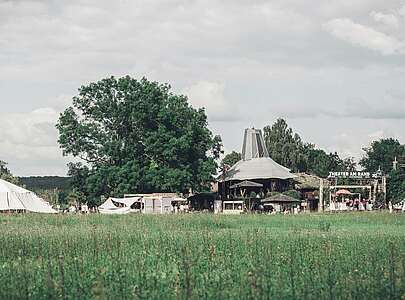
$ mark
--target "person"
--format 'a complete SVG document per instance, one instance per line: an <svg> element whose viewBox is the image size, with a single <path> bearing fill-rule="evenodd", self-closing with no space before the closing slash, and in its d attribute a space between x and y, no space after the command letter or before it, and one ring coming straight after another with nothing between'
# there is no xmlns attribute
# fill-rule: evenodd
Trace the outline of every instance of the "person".
<svg viewBox="0 0 405 300"><path fill-rule="evenodd" d="M330 210L331 212L335 211L335 202L333 201L331 201L330 206Z"/></svg>
<svg viewBox="0 0 405 300"><path fill-rule="evenodd" d="M83 204L81 208L81 212L85 214L88 214L89 213L89 209L87 204Z"/></svg>
<svg viewBox="0 0 405 300"><path fill-rule="evenodd" d="M390 200L388 204L389 212L390 213L394 212L393 211L393 206L391 201Z"/></svg>
<svg viewBox="0 0 405 300"><path fill-rule="evenodd" d="M360 211L364 211L365 209L363 202L364 201L359 201L359 209Z"/></svg>

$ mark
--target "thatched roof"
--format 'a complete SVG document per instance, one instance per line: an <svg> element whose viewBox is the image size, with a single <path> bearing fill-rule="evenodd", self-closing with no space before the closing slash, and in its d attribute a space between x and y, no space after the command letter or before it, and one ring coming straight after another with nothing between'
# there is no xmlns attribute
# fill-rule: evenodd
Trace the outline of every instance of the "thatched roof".
<svg viewBox="0 0 405 300"><path fill-rule="evenodd" d="M310 189L319 189L320 187L320 181L322 178L315 175L313 175L305 173L297 173L294 175L298 176L293 180L297 181L295 185L297 190Z"/></svg>
<svg viewBox="0 0 405 300"><path fill-rule="evenodd" d="M301 200L296 199L292 197L282 194L278 194L261 200L262 203L294 203L301 202Z"/></svg>

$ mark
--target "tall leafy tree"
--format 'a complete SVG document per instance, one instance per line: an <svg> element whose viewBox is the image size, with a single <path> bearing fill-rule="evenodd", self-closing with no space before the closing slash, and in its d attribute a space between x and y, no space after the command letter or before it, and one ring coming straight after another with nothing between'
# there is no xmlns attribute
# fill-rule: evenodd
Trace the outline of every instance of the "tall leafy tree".
<svg viewBox="0 0 405 300"><path fill-rule="evenodd" d="M394 204L400 201L405 199L405 174L404 170L400 168L400 169L396 170L392 170L389 174L388 186L387 193L387 199L391 200Z"/></svg>
<svg viewBox="0 0 405 300"><path fill-rule="evenodd" d="M370 172L375 172L380 168L384 173L388 173L392 170L393 162L396 157L405 156L405 146L400 144L398 140L391 138L387 139L382 139L377 141L373 141L370 147L362 149L366 152L364 156L360 161L360 165L366 170Z"/></svg>
<svg viewBox="0 0 405 300"><path fill-rule="evenodd" d="M295 172L308 172L321 177L327 177L330 171L354 171L357 164L353 158L341 159L337 153L328 153L321 149L316 148L314 144L308 143L304 143L299 135L290 128L284 119L279 119L271 126L266 126L264 129L264 138L271 158Z"/></svg>
<svg viewBox="0 0 405 300"><path fill-rule="evenodd" d="M1 160L0 161L0 179L1 179L5 180L14 184L20 185L20 182L18 178L14 176L8 168L7 165L8 165L5 161Z"/></svg>
<svg viewBox="0 0 405 300"><path fill-rule="evenodd" d="M290 168L291 169L296 172L301 172L307 170L307 165L305 153L305 146L301 139L301 137L290 128L285 120L280 118L271 126L266 126L264 129L264 137L267 149L268 149L270 157L279 163Z"/></svg>
<svg viewBox="0 0 405 300"><path fill-rule="evenodd" d="M316 149L314 145L310 144L306 148L307 164L308 167L306 171L321 177L327 177L331 171L355 171L357 165L353 158L341 159L337 153L327 153L321 149Z"/></svg>
<svg viewBox="0 0 405 300"><path fill-rule="evenodd" d="M71 164L69 174L73 176L73 185L90 198L102 195L120 195L133 192L151 192L156 191L185 192L190 189L201 190L207 187L217 167L216 160L221 152L222 143L219 136L214 137L207 126L207 119L204 109L195 109L190 106L186 96L172 94L169 85L149 81L145 78L137 80L128 76L121 78L107 78L80 88L77 96L73 98L73 105L69 107L61 114L57 126L59 133L59 142L64 155L72 155L82 160L81 164Z"/></svg>
<svg viewBox="0 0 405 300"><path fill-rule="evenodd" d="M241 160L241 153L235 151L231 151L233 152L227 154L222 160L222 163L223 165L227 165L231 167L239 161Z"/></svg>
<svg viewBox="0 0 405 300"><path fill-rule="evenodd" d="M393 161L397 158L405 156L405 146L400 144L398 140L391 138L386 139L382 139L371 143L370 147L362 149L366 152L364 156L360 161L360 165L366 170L370 172L375 172L380 168L385 174L389 174L388 181L387 198L395 203L405 198L405 173L402 168L398 168L398 170L393 170Z"/></svg>

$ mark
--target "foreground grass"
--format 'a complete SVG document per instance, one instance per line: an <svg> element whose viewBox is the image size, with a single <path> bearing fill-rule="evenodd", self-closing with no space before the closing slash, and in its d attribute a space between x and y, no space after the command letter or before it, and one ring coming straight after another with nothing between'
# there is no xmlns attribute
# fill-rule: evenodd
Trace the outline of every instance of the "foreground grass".
<svg viewBox="0 0 405 300"><path fill-rule="evenodd" d="M354 214L282 216L225 216L203 215L148 216L142 215L118 216L48 216L34 215L0 216L0 299L19 299L23 298L46 299L60 298L65 299L181 298L228 299L232 298L344 299L405 299L405 215L392 215L377 213L352 213Z"/></svg>

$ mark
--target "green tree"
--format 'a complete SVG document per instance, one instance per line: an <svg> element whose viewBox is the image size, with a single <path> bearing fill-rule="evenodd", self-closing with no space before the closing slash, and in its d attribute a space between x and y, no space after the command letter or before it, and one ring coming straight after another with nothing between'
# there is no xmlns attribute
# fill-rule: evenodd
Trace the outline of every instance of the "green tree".
<svg viewBox="0 0 405 300"><path fill-rule="evenodd" d="M301 137L290 128L285 120L280 118L271 126L266 126L264 129L264 137L267 149L268 149L270 157L280 164L281 164L289 168L295 172L304 172L307 168L307 162L305 154L305 146L301 139Z"/></svg>
<svg viewBox="0 0 405 300"><path fill-rule="evenodd" d="M330 171L354 171L356 168L356 161L352 158L341 159L337 153L327 153L321 149L317 149L314 144L308 143L304 143L299 135L292 130L284 119L279 119L271 126L266 126L264 129L264 138L271 158L275 160L276 162L289 168L294 172L308 172L321 177L327 177Z"/></svg>
<svg viewBox="0 0 405 300"><path fill-rule="evenodd" d="M57 127L59 131L59 142L64 155L72 155L81 159L83 164L71 164L69 174L73 176L73 186L77 187L89 198L97 199L101 195L122 195L126 193L163 191L178 192L186 192L191 188L197 191L207 189L217 166L216 162L221 152L222 141L219 136L214 137L208 128L207 119L204 109L195 109L190 106L186 96L172 94L169 85L151 82L144 78L139 81L128 76L121 78L107 78L80 88L78 96L73 98L73 105L69 107L61 114Z"/></svg>
<svg viewBox="0 0 405 300"><path fill-rule="evenodd" d="M327 154L323 149L316 149L314 145L310 144L306 148L307 163L308 167L306 171L321 177L327 177L331 171L355 171L357 165L354 158L341 159L337 152Z"/></svg>
<svg viewBox="0 0 405 300"><path fill-rule="evenodd" d="M237 151L232 151L232 152L227 154L222 160L222 165L227 165L231 167L239 161L241 160L241 153L235 152Z"/></svg>
<svg viewBox="0 0 405 300"><path fill-rule="evenodd" d="M2 179L14 184L19 185L20 185L20 182L18 178L12 175L11 171L8 169L6 161L0 160L0 179Z"/></svg>
<svg viewBox="0 0 405 300"><path fill-rule="evenodd" d="M87 202L82 198L86 198L85 197L82 192L78 191L75 189L71 191L70 192L66 197L65 201L67 205L75 205L78 203L83 203Z"/></svg>
<svg viewBox="0 0 405 300"><path fill-rule="evenodd" d="M380 168L384 173L388 173L392 170L395 157L405 156L405 146L400 144L398 140L391 138L386 139L382 139L377 141L373 141L370 147L364 148L365 154L363 158L359 162L362 167L367 171L372 172L376 172Z"/></svg>
<svg viewBox="0 0 405 300"><path fill-rule="evenodd" d="M392 201L394 203L400 202L400 201L405 199L405 173L403 169L399 169L397 170L392 170L389 175L389 177L387 189L387 199Z"/></svg>

